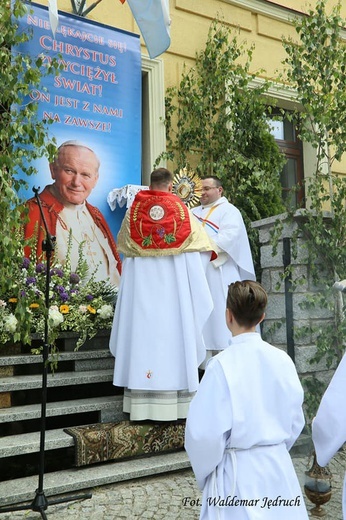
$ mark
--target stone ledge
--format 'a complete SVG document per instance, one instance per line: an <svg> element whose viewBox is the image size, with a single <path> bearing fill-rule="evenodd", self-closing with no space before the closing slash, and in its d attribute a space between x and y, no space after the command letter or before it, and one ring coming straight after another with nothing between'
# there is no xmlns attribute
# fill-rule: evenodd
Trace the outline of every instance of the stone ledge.
<svg viewBox="0 0 346 520"><path fill-rule="evenodd" d="M44 474L44 492L46 497L53 497L67 493L91 489L97 486L101 486L148 476L172 472L191 468L190 462L185 451L151 456L120 462L112 462L50 473ZM37 476L2 482L0 486L0 502L3 507L33 500L37 486ZM302 434L298 439L291 451L292 458L301 456L301 452L295 448L307 449L311 440L308 435Z"/></svg>
<svg viewBox="0 0 346 520"><path fill-rule="evenodd" d="M185 469L191 467L188 457L185 451L153 456L129 460L123 462L107 463L57 472L49 473L45 474L43 487L46 498L66 493L89 489L98 486L110 484L123 481ZM29 477L2 482L0 486L0 503L2 507L27 501L32 501L35 496L35 490L37 487L37 476Z"/></svg>
<svg viewBox="0 0 346 520"><path fill-rule="evenodd" d="M97 359L91 359L75 360L74 365L74 370L77 372L83 372L93 370L102 370L109 369L114 370L114 358L101 358Z"/></svg>
<svg viewBox="0 0 346 520"><path fill-rule="evenodd" d="M52 387L75 385L93 383L109 382L113 381L113 370L95 370L97 371L73 372L66 372L51 374L48 375L47 386ZM23 390L25 391L36 388L41 388L42 384L42 374L36 375L28 375L0 378L0 392Z"/></svg>
<svg viewBox="0 0 346 520"><path fill-rule="evenodd" d="M81 347L81 350L74 352L60 352L59 355L58 361L68 361L90 359L95 359L112 358L112 355L108 349L101 349L93 351L83 351ZM18 365L27 364L37 364L42 363L42 356L33 354L21 354L2 356L1 353L1 345L0 347L0 366Z"/></svg>
<svg viewBox="0 0 346 520"><path fill-rule="evenodd" d="M122 408L123 397L115 395L114 396L98 397L92 397L84 399L56 402L47 403L46 412L47 417L75 414L108 409L113 410L118 413ZM0 409L0 423L12 422L26 420L41 418L41 403L22 406L16 406L9 408Z"/></svg>
<svg viewBox="0 0 346 520"><path fill-rule="evenodd" d="M0 458L26 454L36 452L38 452L40 448L40 432L34 432L25 434L2 437L0 448ZM64 433L62 429L57 429L55 430L47 430L45 433L45 450L49 450L73 446L74 445L73 438L65 433Z"/></svg>

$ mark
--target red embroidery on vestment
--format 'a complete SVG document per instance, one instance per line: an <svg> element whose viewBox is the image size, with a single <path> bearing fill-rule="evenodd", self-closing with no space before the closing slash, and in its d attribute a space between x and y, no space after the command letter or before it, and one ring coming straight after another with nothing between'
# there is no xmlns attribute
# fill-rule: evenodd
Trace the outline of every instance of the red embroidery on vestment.
<svg viewBox="0 0 346 520"><path fill-rule="evenodd" d="M160 249L179 248L191 234L191 225L187 207L178 197L169 193L165 193L154 191L144 191L137 194L131 207L130 218L130 234L132 239L143 249Z"/></svg>

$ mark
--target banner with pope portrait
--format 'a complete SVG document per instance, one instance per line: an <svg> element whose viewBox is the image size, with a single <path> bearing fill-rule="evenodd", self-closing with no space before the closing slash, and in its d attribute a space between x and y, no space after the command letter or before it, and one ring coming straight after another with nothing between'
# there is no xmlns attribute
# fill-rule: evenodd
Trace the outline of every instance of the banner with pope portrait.
<svg viewBox="0 0 346 520"><path fill-rule="evenodd" d="M97 223L96 229L108 226L115 241L124 213L124 211L111 211L107 201L108 194L114 189L129 184L141 185L141 61L139 36L76 16L59 12L59 23L54 36L50 25L48 9L30 2L26 15L19 20L19 31L29 32L33 37L12 51L42 57L43 66L55 58L60 62L61 69L56 76L45 77L43 86L30 91L30 99L38 103L40 119L54 121L49 130L59 146L68 141L78 141L94 152L98 162L98 178L88 195L87 202L95 208L92 212L90 229ZM33 187L40 187L40 192L53 183L52 171L46 158L40 158L34 164L38 174L24 179L30 184L27 192L19 193L23 199L33 198ZM72 205L80 203L77 197L75 202L72 198Z"/></svg>

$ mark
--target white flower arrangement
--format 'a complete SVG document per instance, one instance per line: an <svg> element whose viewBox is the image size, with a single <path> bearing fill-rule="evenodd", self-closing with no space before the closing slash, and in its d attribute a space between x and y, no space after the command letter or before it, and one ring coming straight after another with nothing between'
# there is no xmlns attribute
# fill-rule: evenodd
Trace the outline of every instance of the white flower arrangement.
<svg viewBox="0 0 346 520"><path fill-rule="evenodd" d="M76 270L72 271L70 267L69 254L63 265L54 260L50 269L49 300L49 307L46 309L46 297L47 267L45 263L36 262L35 258L22 258L14 263L13 270L13 277L10 289L6 295L0 295L0 344L20 342L31 345L32 334L38 334L44 341L45 321L47 315L49 345L53 346L61 332L70 331L78 334L77 349L87 340L95 336L99 330L111 330L117 294L117 288L106 281L94 281L95 272L89 277L85 260L80 256Z"/></svg>

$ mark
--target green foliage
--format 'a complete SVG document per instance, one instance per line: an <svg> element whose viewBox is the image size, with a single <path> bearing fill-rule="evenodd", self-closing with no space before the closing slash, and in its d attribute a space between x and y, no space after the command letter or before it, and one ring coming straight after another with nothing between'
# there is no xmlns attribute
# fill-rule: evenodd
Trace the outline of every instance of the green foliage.
<svg viewBox="0 0 346 520"><path fill-rule="evenodd" d="M329 268L326 274L330 282L344 278L346 273L346 258L345 254L346 234L346 210L345 206L346 194L346 177L342 177L330 175L333 186L333 191L331 195L325 185L325 175L317 173L316 177L309 187L308 192L311 203L309 212L306 212L300 223L300 229L304 234L307 239L307 245L311 266L312 277L321 284L321 265ZM328 212L324 210L324 204L327 204L330 209Z"/></svg>
<svg viewBox="0 0 346 520"><path fill-rule="evenodd" d="M319 405L324 392L326 389L326 385L322 383L313 375L303 379L302 384L304 389L305 397L304 403L308 417L313 418L316 414Z"/></svg>
<svg viewBox="0 0 346 520"><path fill-rule="evenodd" d="M227 25L218 20L214 20L210 27L205 49L196 55L195 66L188 70L184 70L179 86L168 88L166 98L166 124L168 152L161 155L158 160L165 158L173 162L175 172L187 166L201 175L216 175L222 180L226 197L241 210L252 240L253 250L257 247L254 238L254 232L250 228L250 222L282 212L281 191L279 176L285 161L270 131L266 115L269 97L265 96L270 84L264 81L259 87L251 84L255 76L250 73L253 47L247 48L245 43L239 43L237 37Z"/></svg>
<svg viewBox="0 0 346 520"><path fill-rule="evenodd" d="M286 80L297 90L298 98L304 109L299 115L300 125L300 135L303 140L310 143L317 149L320 160L316 168L318 172L320 168L320 162L324 160L332 163L334 159L339 160L344 152L346 144L346 65L345 44L341 38L341 28L345 27L345 21L340 17L341 2L334 6L330 15L326 15L326 6L327 0L318 0L315 10L310 10L306 16L295 21L295 28L300 40L298 44L290 38L283 41L284 47L287 53L287 57L284 63L287 67L286 72ZM333 148L333 156L329 157L329 152Z"/></svg>
<svg viewBox="0 0 346 520"><path fill-rule="evenodd" d="M316 308L328 310L334 316L329 324L318 330L310 330L316 337L317 352L310 362L315 363L324 359L328 368L339 361L344 351L344 341L346 329L345 313L342 294L333 292L331 288L334 282L346 277L346 258L345 254L346 234L346 177L334 175L332 171L333 162L340 159L346 150L346 59L345 46L341 38L341 29L346 23L340 16L340 2L335 6L330 15L325 14L326 0L318 0L315 10L310 10L306 17L299 18L294 23L299 40L287 39L283 42L287 55L284 63L286 67L286 79L297 92L302 111L294 114L301 139L311 144L316 151L316 162L315 175L305 181L305 192L309 210L303 213L302 217L297 219L297 215L290 214L298 224L298 231L292 240L297 240L298 236L304 236L311 279L316 286L316 292L301 305L307 308ZM306 386L308 392L316 392L320 385L312 380ZM309 407L312 411L316 402L317 394L306 396L310 403Z"/></svg>
<svg viewBox="0 0 346 520"><path fill-rule="evenodd" d="M55 150L55 142L48 137L48 127L51 121L42 121L37 116L37 104L31 101L28 95L32 89L39 86L42 76L55 73L59 67L56 61L52 61L48 66L42 67L42 58L38 56L31 58L18 52L11 52L15 47L30 39L30 34L17 31L17 20L31 8L21 0L15 0L11 3L6 1L0 3L0 60L1 64L0 87L1 96L0 105L0 218L1 225L0 244L1 273L0 278L0 294L4 294L8 291L13 275L13 265L20 260L21 252L18 245L23 246L22 232L23 212L18 195L18 191L21 187L26 186L25 177L37 173L31 164L34 159L44 156L51 157ZM17 175L20 171L24 175L22 180Z"/></svg>
<svg viewBox="0 0 346 520"><path fill-rule="evenodd" d="M0 259L1 263L0 280L0 295L6 295L10 292L15 279L16 267L22 260L24 243L22 233L22 226L25 215L18 194L19 189L26 186L25 177L37 173L31 164L34 159L44 156L51 157L55 150L55 142L48 137L48 128L51 121L42 121L37 116L37 103L30 100L29 93L34 88L38 88L43 77L58 72L59 66L55 60L43 68L41 56L31 57L17 51L19 45L30 40L31 34L18 31L17 20L30 10L30 5L20 0L10 2L0 2L0 59L1 63L0 86L0 213L1 230L0 237ZM18 311L18 316L23 324L30 318L30 311L22 306ZM17 175L20 171L22 178Z"/></svg>

